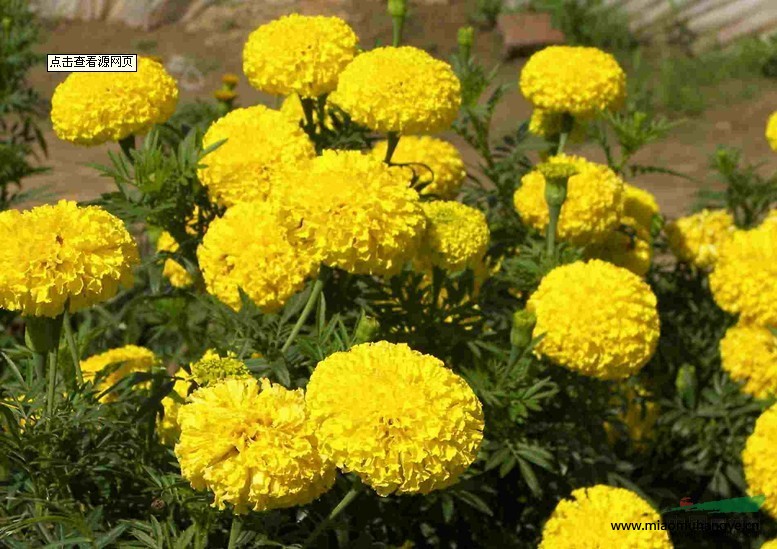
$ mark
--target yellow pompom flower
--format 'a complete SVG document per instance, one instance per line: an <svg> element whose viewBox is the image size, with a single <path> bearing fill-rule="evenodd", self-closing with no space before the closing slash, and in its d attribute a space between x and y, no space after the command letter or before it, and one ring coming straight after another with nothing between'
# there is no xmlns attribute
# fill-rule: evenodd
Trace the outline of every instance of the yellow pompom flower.
<svg viewBox="0 0 777 549"><path fill-rule="evenodd" d="M702 269L709 269L714 267L717 260L720 247L733 235L735 228L733 216L725 210L709 210L705 209L695 214L675 220L667 224L665 228L669 245L673 253L682 261L690 263Z"/></svg>
<svg viewBox="0 0 777 549"><path fill-rule="evenodd" d="M650 233L654 217L660 213L660 210L654 195L648 191L624 182L624 216L631 218L638 224Z"/></svg>
<svg viewBox="0 0 777 549"><path fill-rule="evenodd" d="M291 244L276 212L268 203L257 202L251 203L246 202L229 208L222 218L214 220L210 225L197 251L197 255L207 291L235 310L239 310L242 306L239 288L264 312L270 313L278 311L292 295L304 287L306 279L315 273L316 265L312 256L306 250Z"/></svg>
<svg viewBox="0 0 777 549"><path fill-rule="evenodd" d="M602 111L618 108L624 101L626 94L626 75L613 56L598 49L589 47L550 46L532 55L522 70L520 77L520 87L523 94L534 106L546 112L561 113L569 113L575 117L590 118Z"/></svg>
<svg viewBox="0 0 777 549"><path fill-rule="evenodd" d="M743 391L757 398L764 399L777 394L777 337L767 328L741 322L729 328L720 343L721 360L723 369L736 381L743 383Z"/></svg>
<svg viewBox="0 0 777 549"><path fill-rule="evenodd" d="M139 261L137 246L120 219L96 206L80 207L73 201L62 200L55 205L43 205L27 211L9 210L0 213L0 308L20 312L26 316L56 317L67 310L74 312L115 297L120 285L129 286L133 283L132 269Z"/></svg>
<svg viewBox="0 0 777 549"><path fill-rule="evenodd" d="M581 157L560 155L549 158L548 164L568 164L574 167L578 172L568 179L567 197L562 207L558 225L558 235L561 240L565 240L577 245L584 245L601 242L618 226L624 207L624 183L608 166L593 163ZM522 177L521 185L514 194L514 202L516 209L525 223L539 230L545 230L549 222L549 212L545 197L545 177L536 169Z"/></svg>
<svg viewBox="0 0 777 549"><path fill-rule="evenodd" d="M216 351L208 350L200 360L191 364L190 366L192 378L198 385L206 385L226 379L233 378L237 378L250 377L250 372L247 367L242 361L231 355L222 358Z"/></svg>
<svg viewBox="0 0 777 549"><path fill-rule="evenodd" d="M136 372L151 372L153 368L159 365L159 360L153 352L147 348L134 345L126 345L90 357L80 362L84 381L90 381L95 383L95 388L100 392L105 391L126 377ZM116 396L109 393L100 399L104 402L109 402L115 400Z"/></svg>
<svg viewBox="0 0 777 549"><path fill-rule="evenodd" d="M586 256L592 258L598 258L609 262L617 266L622 267L641 277L645 276L651 265L653 253L652 239L649 230L632 218L624 216L621 220L621 227L610 233L603 242L591 246L586 249Z"/></svg>
<svg viewBox="0 0 777 549"><path fill-rule="evenodd" d="M281 212L279 216L291 232L291 242L309 249L311 254L327 266L339 268L357 274L392 275L399 271L405 263L415 256L425 229L425 220L418 193L410 188L403 172L392 169L373 157L357 151L331 151L327 150L303 168L288 174L273 196Z"/></svg>
<svg viewBox="0 0 777 549"><path fill-rule="evenodd" d="M408 180L415 175L418 179L416 185L421 187L419 193L423 195L433 195L443 200L453 200L459 192L467 174L463 160L457 148L449 142L429 136L407 136L401 138L392 158L392 164L413 164L409 166L396 168L406 170ZM387 140L377 142L371 152L379 160L384 160L387 150Z"/></svg>
<svg viewBox="0 0 777 549"><path fill-rule="evenodd" d="M759 548L761 549L777 549L777 539L773 539L766 542Z"/></svg>
<svg viewBox="0 0 777 549"><path fill-rule="evenodd" d="M539 549L593 549L603 547L627 547L631 549L672 549L672 544L667 531L658 529L615 530L610 526L612 522L656 524L661 518L658 512L635 493L626 489L604 485L596 485L592 487L575 489L569 498L560 501L543 528Z"/></svg>
<svg viewBox="0 0 777 549"><path fill-rule="evenodd" d="M169 279L172 286L178 288L184 288L190 286L193 281L192 277L182 265L173 259L166 259L164 263L163 272L163 276ZM178 251L179 245L167 231L161 233L157 241L157 252L165 252L174 253Z"/></svg>
<svg viewBox="0 0 777 549"><path fill-rule="evenodd" d="M212 124L203 137L203 149L223 140L228 140L203 158L204 167L199 170L198 176L214 198L222 205L229 206L239 203L266 199L278 174L288 168L315 156L314 146L299 126L291 122L282 113L260 105L235 109Z"/></svg>
<svg viewBox="0 0 777 549"><path fill-rule="evenodd" d="M427 227L420 253L419 261L423 264L430 264L449 271L459 271L469 268L474 269L482 261L489 245L490 234L485 215L479 210L457 202L446 201L423 202L422 207L427 219Z"/></svg>
<svg viewBox="0 0 777 549"><path fill-rule="evenodd" d="M137 72L118 73L114 72L72 72L56 89L52 98L51 118L55 133L60 139L81 145L97 145L110 141L118 141L134 134L145 134L153 125L165 123L174 112L178 99L178 90L176 82L165 70L161 63L148 58L140 57Z"/></svg>
<svg viewBox="0 0 777 549"><path fill-rule="evenodd" d="M606 380L622 380L634 374L653 356L659 337L659 321L656 298L649 286L636 275L627 270L600 260L591 260L587 262L580 261L555 268L543 278L538 288L528 301L527 309L536 315L535 336L545 335L536 348L537 353L564 367L582 374Z"/></svg>
<svg viewBox="0 0 777 549"><path fill-rule="evenodd" d="M381 495L430 492L453 484L475 459L483 437L484 420L480 402L468 384L436 358L413 350L406 345L380 342L357 345L345 352L334 353L319 363L311 376L306 397L312 420L316 423L321 443L321 452L345 471L352 471Z"/></svg>
<svg viewBox="0 0 777 549"><path fill-rule="evenodd" d="M181 467L181 473L196 490L211 490L214 494L213 506L223 509L228 503L239 514L308 504L332 487L336 470L319 455L317 435L306 411L303 390L288 390L265 379L231 379L196 390L177 414L181 432L175 451Z"/></svg>
<svg viewBox="0 0 777 549"><path fill-rule="evenodd" d="M770 146L773 150L777 151L777 111L769 117L766 129L766 138Z"/></svg>
<svg viewBox="0 0 777 549"><path fill-rule="evenodd" d="M180 435L180 426L178 422L178 414L186 399L192 383L188 376L175 380L172 390L166 397L162 399L163 415L157 420L156 431L160 441L165 445L172 446L177 442ZM179 372L177 376L181 376L183 372Z"/></svg>
<svg viewBox="0 0 777 549"><path fill-rule="evenodd" d="M330 97L330 101L340 107L350 115L353 121L377 132L395 132L405 134L432 133L447 130L456 118L461 102L461 84L449 64L435 59L423 50L409 46L399 47L381 47L362 54L354 59L341 74L337 88Z"/></svg>
<svg viewBox="0 0 777 549"><path fill-rule="evenodd" d="M710 275L709 282L715 301L724 310L733 314L739 314L741 319L755 324L777 326L777 261L777 224L765 224L757 229L746 231L737 231L721 246L715 269Z"/></svg>
<svg viewBox="0 0 777 549"><path fill-rule="evenodd" d="M752 496L765 495L766 498L763 509L773 517L777 518L777 462L774 458L777 441L777 404L774 404L764 412L756 421L754 430L747 440L742 456L745 477L748 488L748 493Z"/></svg>
<svg viewBox="0 0 777 549"><path fill-rule="evenodd" d="M261 91L275 95L299 94L304 97L316 97L333 91L337 85L338 76L355 57L358 38L349 25L340 18L292 14L262 25L250 34L243 51L243 69L251 85Z"/></svg>

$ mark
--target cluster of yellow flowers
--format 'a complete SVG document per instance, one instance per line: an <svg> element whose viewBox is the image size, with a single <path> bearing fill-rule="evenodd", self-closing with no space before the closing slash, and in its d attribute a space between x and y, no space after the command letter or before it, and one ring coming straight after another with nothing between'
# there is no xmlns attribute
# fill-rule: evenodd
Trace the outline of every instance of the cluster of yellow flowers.
<svg viewBox="0 0 777 549"><path fill-rule="evenodd" d="M733 235L735 228L733 216L725 210L705 210L669 223L665 227L669 245L674 254L681 260L692 264L701 269L713 268L718 258L719 249Z"/></svg>
<svg viewBox="0 0 777 549"><path fill-rule="evenodd" d="M420 263L427 263L449 271L458 271L470 268L474 270L482 262L490 240L490 234L485 215L479 210L457 202L447 201L434 201L421 204L427 220L427 229L419 259Z"/></svg>
<svg viewBox="0 0 777 549"><path fill-rule="evenodd" d="M231 355L223 357L213 350L208 350L199 361L195 362L190 365L191 375L191 379L201 386L208 385L226 379L250 377L250 372L243 362Z"/></svg>
<svg viewBox="0 0 777 549"><path fill-rule="evenodd" d="M544 336L536 348L536 352L569 369L596 378L610 380L624 379L638 372L654 353L659 337L659 321L656 298L649 286L636 275L627 270L600 260L592 260L564 265L556 268L543 278L538 288L527 303L527 309L536 315L535 336Z"/></svg>
<svg viewBox="0 0 777 549"><path fill-rule="evenodd" d="M9 210L0 213L0 307L8 310L19 311L26 316L56 317L66 310L73 312L112 298L118 291L120 285L129 286L133 281L132 269L139 261L137 246L121 220L98 207L79 207L75 202L62 200L56 204L39 206L27 211Z"/></svg>
<svg viewBox="0 0 777 549"><path fill-rule="evenodd" d="M757 398L765 399L772 395L777 395L777 337L766 327L741 322L729 328L720 343L720 350L722 366L734 380L743 382L743 390Z"/></svg>
<svg viewBox="0 0 777 549"><path fill-rule="evenodd" d="M591 162L581 157L558 155L548 159L547 162L554 165L571 164L578 173L569 178L567 197L562 207L558 225L558 234L560 239L582 246L603 241L617 227L624 210L624 183L611 169L606 166ZM533 170L522 178L521 185L515 192L514 199L516 209L525 223L539 230L546 230L549 222L549 211L545 199L546 178L537 170Z"/></svg>
<svg viewBox="0 0 777 549"><path fill-rule="evenodd" d="M312 420L318 425L322 453L344 470L354 472L381 495L396 493L425 493L451 485L475 459L482 440L484 423L481 404L470 387L436 358L414 351L404 344L383 342L359 344L346 352L335 353L320 362L312 374L307 390L307 400Z"/></svg>
<svg viewBox="0 0 777 549"><path fill-rule="evenodd" d="M131 135L146 133L153 125L164 123L174 113L178 99L178 90L176 82L165 70L161 63L146 57L138 59L138 71L131 73L96 72L73 72L56 88L52 98L51 117L55 132L60 139L83 145L96 145L109 141L118 141Z"/></svg>
<svg viewBox="0 0 777 549"><path fill-rule="evenodd" d="M747 440L742 456L744 471L749 493L753 496L766 495L764 510L777 519L777 460L774 459L775 447L777 447L777 403L769 408L757 419L754 430Z"/></svg>
<svg viewBox="0 0 777 549"><path fill-rule="evenodd" d="M84 380L94 382L97 390L101 392L109 389L124 378L136 372L150 372L161 363L153 352L147 348L134 345L126 345L90 357L82 361L80 365ZM116 396L110 393L100 398L104 402L109 402L115 400Z"/></svg>
<svg viewBox="0 0 777 549"><path fill-rule="evenodd" d="M660 520L660 515L650 504L631 491L621 488L604 485L596 485L592 487L576 489L572 492L571 499L565 499L559 502L543 529L539 549L562 549L602 547L627 547L635 549L670 549L673 547L667 530L649 529L616 530L611 527L612 522L655 524Z"/></svg>

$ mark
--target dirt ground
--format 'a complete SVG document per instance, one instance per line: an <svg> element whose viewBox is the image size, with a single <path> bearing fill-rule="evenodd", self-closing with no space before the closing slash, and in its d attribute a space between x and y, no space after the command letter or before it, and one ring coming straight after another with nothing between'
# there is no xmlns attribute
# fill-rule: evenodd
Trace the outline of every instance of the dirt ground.
<svg viewBox="0 0 777 549"><path fill-rule="evenodd" d="M188 87L181 90L181 102L208 97L218 87L221 74L227 72L241 74L241 50L247 35L259 23L234 18L223 20L212 18L210 31L170 25L148 32L100 23L48 22L44 32L45 41L40 48L41 53L142 53L160 56L168 67L189 65L203 76L199 83L183 75ZM761 90L755 97L733 104L713 106L700 117L687 120L672 132L670 139L649 146L635 159L642 163L656 164L687 174L693 181L662 175L643 176L633 181L656 194L663 211L670 217L681 214L688 208L699 186L715 184L708 169L709 158L719 143L741 148L747 161L766 164L765 169L777 169L777 155L771 152L763 136L766 119L777 107L777 88ZM113 189L112 182L99 176L89 163L107 163L107 150L118 149L116 144L87 148L59 141L48 126L46 133L50 153L43 163L53 168L51 172L28 179L27 186L47 186L55 196L86 200ZM418 6L406 29L405 42L425 49L445 60L455 48L457 28L467 23L468 7L455 3L450 7ZM366 47L390 41L391 23L383 14L383 3L365 2L363 10L348 17ZM499 136L514 128L529 116L530 108L515 86L498 109L493 134ZM478 34L475 53L490 66L500 62L501 40L496 31ZM62 73L47 73L40 67L31 76L32 83L47 100L66 75ZM260 102L273 104L273 99L254 90L243 79L238 86L239 104L245 106ZM499 72L500 81L516 84L522 60L503 62ZM452 136L452 140L461 146L465 159L473 165L477 158L461 141ZM601 159L591 145L569 151Z"/></svg>

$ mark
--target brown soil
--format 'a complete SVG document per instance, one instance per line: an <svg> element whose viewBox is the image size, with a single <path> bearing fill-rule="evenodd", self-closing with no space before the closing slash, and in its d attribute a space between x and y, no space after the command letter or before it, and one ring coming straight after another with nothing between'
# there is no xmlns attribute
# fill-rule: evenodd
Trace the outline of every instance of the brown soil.
<svg viewBox="0 0 777 549"><path fill-rule="evenodd" d="M687 174L693 181L665 175L642 176L633 181L655 193L666 215L675 216L687 210L700 185L713 184L708 166L710 156L721 143L741 148L748 162L765 162L767 168L777 168L777 156L770 151L763 135L766 119L777 107L777 89L764 89L754 98L711 108L702 117L690 119L674 130L669 139L649 146L638 157L636 161L663 166ZM162 57L166 63L175 56L187 56L204 75L204 85L198 90L181 90L181 102L208 97L218 87L221 74L225 72L241 73L241 49L247 35L259 22L235 18L212 22L212 32L188 31L181 25L171 25L147 32L99 23L49 23L40 49L41 53L146 53ZM46 137L49 145L49 155L44 164L52 167L52 172L28 179L27 186L46 186L57 196L86 200L113 189L112 181L101 177L86 163L107 163L107 151L118 149L115 144L86 148L59 141L47 125ZM447 58L455 48L457 28L467 23L467 2L455 2L450 6L417 6L406 28L406 42L426 49L438 57ZM383 15L384 2L364 1L358 13L348 16L365 47L390 41L390 20ZM493 134L499 136L513 129L529 116L530 107L514 87L497 109ZM495 31L479 33L475 53L490 66L500 62L501 39ZM50 98L55 86L65 78L64 73L47 73L39 67L31 76L31 81L45 98ZM272 99L257 92L242 80L238 87L240 106L261 102L272 104ZM499 81L516 84L522 60L503 63L499 72ZM579 152L597 160L602 155L589 144L580 148L571 147L570 152ZM477 158L459 139L452 139L460 145L469 164L477 165Z"/></svg>

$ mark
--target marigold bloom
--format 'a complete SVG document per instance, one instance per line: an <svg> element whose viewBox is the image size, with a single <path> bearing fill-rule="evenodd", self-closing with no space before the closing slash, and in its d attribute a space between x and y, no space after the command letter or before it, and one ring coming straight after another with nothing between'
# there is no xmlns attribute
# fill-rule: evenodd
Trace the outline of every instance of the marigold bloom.
<svg viewBox="0 0 777 549"><path fill-rule="evenodd" d="M332 487L335 476L335 469L320 456L313 422L308 419L303 390L290 391L265 379L242 378L229 380L196 390L177 414L181 432L175 452L181 467L181 473L196 490L211 490L214 494L213 506L223 509L228 504L234 507L234 512L241 514L250 510L262 511L308 504Z"/></svg>
<svg viewBox="0 0 777 549"><path fill-rule="evenodd" d="M550 46L532 55L522 70L520 77L520 87L523 94L534 106L547 112L566 113L582 118L590 118L602 111L618 108L626 97L626 75L613 56L596 48L564 46Z"/></svg>
<svg viewBox="0 0 777 549"><path fill-rule="evenodd" d="M81 145L96 145L109 141L117 141L134 134L144 134L154 125L164 123L174 113L178 99L177 83L165 70L161 63L148 58L140 57L137 72L116 73L112 72L72 72L55 90L52 99L51 117L55 133L60 139Z"/></svg>
<svg viewBox="0 0 777 549"><path fill-rule="evenodd" d="M777 539L773 539L766 542L762 545L760 549L777 549Z"/></svg>
<svg viewBox="0 0 777 549"><path fill-rule="evenodd" d="M449 271L458 271L470 268L474 269L483 259L489 245L490 233L485 215L479 210L457 202L447 201L434 201L421 204L427 219L427 228L419 258L422 263L428 263Z"/></svg>
<svg viewBox="0 0 777 549"><path fill-rule="evenodd" d="M777 151L777 111L769 117L766 129L766 138L770 146L773 150Z"/></svg>
<svg viewBox="0 0 777 549"><path fill-rule="evenodd" d="M224 216L211 223L197 251L197 255L207 291L235 310L239 310L242 305L238 288L242 289L259 308L269 313L278 311L292 295L302 289L307 278L315 273L316 265L312 256L305 250L291 244L276 212L268 203L240 203L227 210Z"/></svg>
<svg viewBox="0 0 777 549"><path fill-rule="evenodd" d="M375 158L357 151L325 151L302 169L287 174L273 197L280 210L280 217L291 233L291 242L311 249L312 254L324 264L358 274L392 275L399 271L405 263L416 255L425 227L425 219L417 192L410 188L404 173L390 168Z"/></svg>
<svg viewBox="0 0 777 549"><path fill-rule="evenodd" d="M722 367L736 381L743 383L743 391L757 398L765 399L772 395L777 395L777 337L767 328L740 322L728 329L720 344Z"/></svg>
<svg viewBox="0 0 777 549"><path fill-rule="evenodd" d="M218 353L212 350L208 350L199 361L194 362L190 366L192 378L198 385L206 385L229 378L235 378L250 377L250 372L247 367L242 361L231 355L222 358Z"/></svg>
<svg viewBox="0 0 777 549"><path fill-rule="evenodd" d="M536 315L535 337L545 334L536 349L537 353L564 367L582 374L606 380L620 380L635 374L653 356L659 337L659 321L656 298L649 286L637 276L627 270L600 260L591 260L587 262L580 261L555 268L543 278L538 288L528 301L527 308Z"/></svg>
<svg viewBox="0 0 777 549"><path fill-rule="evenodd" d="M570 164L579 172L568 179L567 197L562 207L557 230L559 238L577 245L584 245L601 242L616 228L623 213L624 201L623 181L610 169L606 166L590 162L580 157L561 155L549 158L548 164ZM538 230L545 230L549 222L549 212L545 197L545 177L536 169L522 177L521 185L514 194L514 204L523 221Z"/></svg>
<svg viewBox="0 0 777 549"><path fill-rule="evenodd" d="M101 392L108 389L126 377L136 372L151 372L154 367L159 365L159 361L155 354L147 348L134 345L126 345L90 357L81 361L80 365L84 380L94 382L97 390ZM116 399L115 395L107 393L101 400L107 403Z"/></svg>
<svg viewBox="0 0 777 549"><path fill-rule="evenodd" d="M336 91L330 96L330 100L348 113L355 122L378 132L396 132L404 134L433 133L448 129L456 118L461 102L461 86L459 80L448 63L437 60L424 51L413 46L377 48L356 57L341 74Z"/></svg>
<svg viewBox="0 0 777 549"><path fill-rule="evenodd" d="M720 247L733 235L735 228L733 216L725 210L709 210L705 209L695 214L675 220L667 224L665 228L669 245L674 254L682 261L690 263L702 269L713 268L717 260Z"/></svg>
<svg viewBox="0 0 777 549"><path fill-rule="evenodd" d="M766 498L763 509L773 517L777 518L777 462L774 458L775 450L777 446L777 404L774 404L764 412L756 421L754 431L747 440L742 456L745 477L748 488L748 493L752 496L765 495Z"/></svg>
<svg viewBox="0 0 777 549"><path fill-rule="evenodd" d="M133 281L132 267L139 262L137 246L120 219L96 206L80 207L73 201L62 200L55 205L43 205L27 211L9 210L0 213L0 308L21 312L25 316L56 317L66 309L74 312L111 298L117 294L120 285L129 286Z"/></svg>
<svg viewBox="0 0 777 549"><path fill-rule="evenodd" d="M333 91L337 85L338 76L355 57L358 38L349 25L340 18L292 14L264 24L251 33L243 51L243 69L251 85L261 91L276 95L298 94L304 97L316 97Z"/></svg>
<svg viewBox="0 0 777 549"><path fill-rule="evenodd" d="M621 222L621 227L610 233L601 243L590 246L586 250L586 256L598 258L627 269L640 277L645 276L651 265L653 253L652 239L649 231L634 219L629 217L622 217Z"/></svg>
<svg viewBox="0 0 777 549"><path fill-rule="evenodd" d="M428 136L406 136L401 138L392 158L392 163L399 164L412 164L411 166L396 168L406 170L408 180L415 175L417 179L416 185L420 187L419 194L424 195L433 195L443 200L453 200L459 192L467 174L464 163L458 150L455 146L444 140ZM377 158L382 161L386 157L387 147L387 140L377 142L371 152Z"/></svg>
<svg viewBox="0 0 777 549"><path fill-rule="evenodd" d="M345 471L352 471L381 495L430 492L453 484L475 459L482 440L484 423L481 404L467 383L434 357L414 351L406 345L381 342L357 345L346 352L334 353L319 363L311 376L306 396L311 418L317 425L323 453Z"/></svg>
<svg viewBox="0 0 777 549"><path fill-rule="evenodd" d="M193 281L192 277L184 267L174 259L166 259L163 268L163 276L169 279L172 286L178 288L184 288L190 286ZM161 233L157 241L157 252L165 252L174 253L178 251L179 245L167 231Z"/></svg>
<svg viewBox="0 0 777 549"><path fill-rule="evenodd" d="M205 167L199 170L198 176L214 198L221 204L229 206L239 203L266 199L278 174L288 168L315 156L314 146L299 126L290 122L282 113L260 105L235 109L212 124L203 138L203 149L223 140L228 140L214 151L205 156L203 160Z"/></svg>
<svg viewBox="0 0 777 549"><path fill-rule="evenodd" d="M628 547L632 549L672 549L672 544L667 530L655 529L616 530L610 526L612 522L657 524L661 517L648 503L633 492L625 489L603 485L596 485L591 487L577 489L572 492L571 499L565 499L560 501L544 526L539 549L592 549L600 547Z"/></svg>
<svg viewBox="0 0 777 549"><path fill-rule="evenodd" d="M624 216L629 217L636 221L640 226L647 230L649 235L653 222L653 218L661 212L654 195L648 191L624 182Z"/></svg>
<svg viewBox="0 0 777 549"><path fill-rule="evenodd" d="M721 246L717 263L709 278L709 283L715 300L720 307L729 313L738 314L744 320L755 324L777 326L777 287L774 282L777 278L777 224L765 224L757 229L746 231L737 231Z"/></svg>

